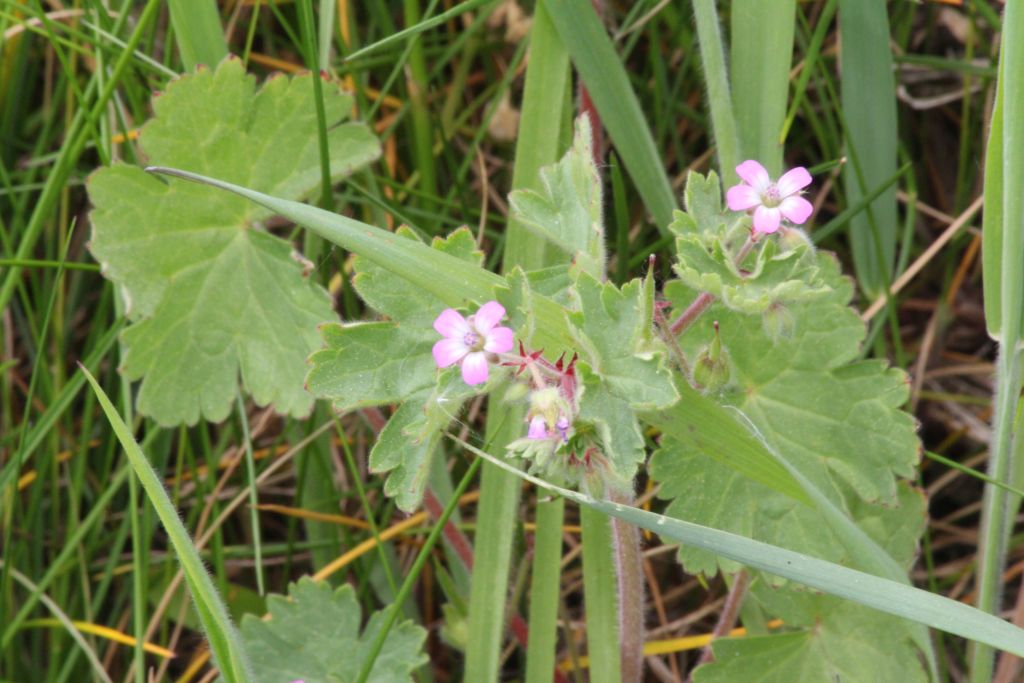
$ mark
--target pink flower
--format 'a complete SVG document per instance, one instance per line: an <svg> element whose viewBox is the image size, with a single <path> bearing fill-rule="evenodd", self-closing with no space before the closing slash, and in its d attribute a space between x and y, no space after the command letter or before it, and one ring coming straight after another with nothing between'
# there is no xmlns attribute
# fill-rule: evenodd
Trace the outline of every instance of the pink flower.
<svg viewBox="0 0 1024 683"><path fill-rule="evenodd" d="M530 421L528 430L527 439L536 440L547 439L548 435L547 426L544 417L540 415L536 415Z"/></svg>
<svg viewBox="0 0 1024 683"><path fill-rule="evenodd" d="M496 326L505 316L505 309L497 301L490 301L481 306L477 313L466 318L453 309L445 309L434 322L434 329L444 337L433 346L433 355L438 367L445 368L460 362L463 380L470 385L477 385L487 381L489 374L486 353L505 353L513 348L513 332L510 328Z"/></svg>
<svg viewBox="0 0 1024 683"><path fill-rule="evenodd" d="M810 184L812 179L806 168L797 166L784 174L777 182L773 183L764 167L755 160L747 160L736 167L736 172L744 182L729 188L726 198L729 209L735 211L745 211L753 208L753 224L755 232L769 234L777 231L783 217L796 225L802 225L810 216L814 208L808 201L800 196L800 190Z"/></svg>

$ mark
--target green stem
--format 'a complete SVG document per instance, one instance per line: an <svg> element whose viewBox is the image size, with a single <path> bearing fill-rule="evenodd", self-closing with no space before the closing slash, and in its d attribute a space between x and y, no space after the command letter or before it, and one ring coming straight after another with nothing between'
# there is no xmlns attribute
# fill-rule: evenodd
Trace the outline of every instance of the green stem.
<svg viewBox="0 0 1024 683"><path fill-rule="evenodd" d="M478 525L488 531L474 538L474 566L470 595L469 625L470 639L467 647L464 680L482 683L497 680L502 650L507 590L515 519L521 488L516 476L489 463L483 467ZM568 57L547 14L543 0L537 3L531 35L531 56L527 71L512 189L540 189L540 167L558 161L561 125L553 124L563 120L569 77ZM505 271L517 265L528 269L541 267L546 264L545 242L512 220L508 227L504 256ZM487 426L487 441L501 446L522 435L522 405L501 403L492 400L493 416L502 415L503 427L495 427L495 418L489 418ZM549 631L550 624L538 625L543 635Z"/></svg>

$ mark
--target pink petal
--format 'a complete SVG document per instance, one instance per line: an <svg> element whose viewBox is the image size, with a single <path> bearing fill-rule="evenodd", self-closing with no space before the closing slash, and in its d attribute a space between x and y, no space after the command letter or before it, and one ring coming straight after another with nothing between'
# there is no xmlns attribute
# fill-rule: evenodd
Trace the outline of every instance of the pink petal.
<svg viewBox="0 0 1024 683"><path fill-rule="evenodd" d="M771 181L767 171L760 163L754 160L747 160L736 167L736 171L739 176L759 194L763 193L771 183Z"/></svg>
<svg viewBox="0 0 1024 683"><path fill-rule="evenodd" d="M753 220L754 230L759 233L768 234L776 232L780 226L781 220L781 212L779 208L769 208L760 206L755 209Z"/></svg>
<svg viewBox="0 0 1024 683"><path fill-rule="evenodd" d="M484 352L475 352L467 355L461 366L463 380L469 385L474 385L481 384L487 381L489 374L488 365Z"/></svg>
<svg viewBox="0 0 1024 683"><path fill-rule="evenodd" d="M728 189L726 197L728 208L733 211L743 211L752 208L761 204L761 198L759 194L753 187L744 184L739 184Z"/></svg>
<svg viewBox="0 0 1024 683"><path fill-rule="evenodd" d="M445 338L435 343L433 347L433 354L436 364L441 368L446 368L456 363L466 356L469 351L469 349L461 339L449 338Z"/></svg>
<svg viewBox="0 0 1024 683"><path fill-rule="evenodd" d="M499 303L495 301L491 301L484 304L473 317L473 325L479 333L485 335L504 317L506 312L503 306Z"/></svg>
<svg viewBox="0 0 1024 683"><path fill-rule="evenodd" d="M784 198L794 194L811 183L813 179L805 167L795 167L783 175L777 183L780 196Z"/></svg>
<svg viewBox="0 0 1024 683"><path fill-rule="evenodd" d="M527 439L545 439L548 437L546 425L543 416L537 415L532 418L529 424Z"/></svg>
<svg viewBox="0 0 1024 683"><path fill-rule="evenodd" d="M799 196L790 196L783 200L778 207L784 217L796 225L801 225L809 218L813 211L813 207L809 201Z"/></svg>
<svg viewBox="0 0 1024 683"><path fill-rule="evenodd" d="M513 330L504 326L491 329L487 334L484 346L484 350L493 353L504 353L510 351L513 347Z"/></svg>
<svg viewBox="0 0 1024 683"><path fill-rule="evenodd" d="M462 340L466 335L472 331L466 319L459 313L453 309L444 309L434 322L433 326L436 331L445 337Z"/></svg>

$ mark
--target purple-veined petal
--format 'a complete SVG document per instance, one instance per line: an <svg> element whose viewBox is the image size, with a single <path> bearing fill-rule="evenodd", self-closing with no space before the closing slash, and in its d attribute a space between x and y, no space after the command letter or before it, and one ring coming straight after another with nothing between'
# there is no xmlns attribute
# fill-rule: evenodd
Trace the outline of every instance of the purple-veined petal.
<svg viewBox="0 0 1024 683"><path fill-rule="evenodd" d="M791 196L784 199L778 207L784 217L796 225L801 225L809 218L813 211L813 207L809 201L799 196Z"/></svg>
<svg viewBox="0 0 1024 683"><path fill-rule="evenodd" d="M506 312L503 306L499 303L495 301L491 301L484 304L473 317L473 325L480 334L486 335L504 317Z"/></svg>
<svg viewBox="0 0 1024 683"><path fill-rule="evenodd" d="M514 345L512 328L500 326L492 329L487 333L484 348L485 351L493 353L504 353L510 351Z"/></svg>
<svg viewBox="0 0 1024 683"><path fill-rule="evenodd" d="M539 415L535 415L530 421L528 431L527 438L536 440L548 438L548 435L545 421L543 417Z"/></svg>
<svg viewBox="0 0 1024 683"><path fill-rule="evenodd" d="M481 384L487 381L489 374L488 364L484 352L474 352L468 354L465 358L462 364L461 369L463 380L469 385L474 385Z"/></svg>
<svg viewBox="0 0 1024 683"><path fill-rule="evenodd" d="M780 226L781 220L781 212L779 208L769 208L760 206L755 209L753 220L754 230L759 233L768 234L776 232Z"/></svg>
<svg viewBox="0 0 1024 683"><path fill-rule="evenodd" d="M763 193L771 183L767 170L758 162L754 160L747 160L737 166L736 171L739 176L759 194Z"/></svg>
<svg viewBox="0 0 1024 683"><path fill-rule="evenodd" d="M808 185L812 182L812 177L805 167L795 167L783 175L776 184L781 198L789 197Z"/></svg>
<svg viewBox="0 0 1024 683"><path fill-rule="evenodd" d="M739 184L730 188L727 192L726 199L728 208L733 211L743 211L752 208L761 204L761 198L759 194L753 187L743 184Z"/></svg>
<svg viewBox="0 0 1024 683"><path fill-rule="evenodd" d="M433 354L436 364L441 368L446 368L458 362L467 355L469 349L461 339L446 338L435 343L433 347Z"/></svg>
<svg viewBox="0 0 1024 683"><path fill-rule="evenodd" d="M445 337L462 340L472 330L464 317L454 309L448 308L443 311L435 320L433 326L436 331Z"/></svg>

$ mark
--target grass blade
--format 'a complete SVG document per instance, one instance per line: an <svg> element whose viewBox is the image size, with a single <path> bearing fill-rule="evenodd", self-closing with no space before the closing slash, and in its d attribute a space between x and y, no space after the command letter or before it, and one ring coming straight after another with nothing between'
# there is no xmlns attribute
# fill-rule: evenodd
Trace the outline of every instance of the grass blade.
<svg viewBox="0 0 1024 683"><path fill-rule="evenodd" d="M708 101L720 173L724 186L732 185L739 179L734 170L739 162L739 141L729 88L729 83L720 28L714 0L694 0L693 4Z"/></svg>
<svg viewBox="0 0 1024 683"><path fill-rule="evenodd" d="M213 0L167 0L174 35L185 70L192 71L199 64L213 67L229 54L218 12L217 5Z"/></svg>
<svg viewBox="0 0 1024 683"><path fill-rule="evenodd" d="M785 118L789 87L789 76L792 60L796 5L795 0L776 0L770 3L759 0L734 0L732 6L730 46L733 103L740 142L740 156L745 159L758 159L774 178L782 172L783 150L779 139Z"/></svg>
<svg viewBox="0 0 1024 683"><path fill-rule="evenodd" d="M996 391L988 475L996 481L1008 485L1014 472L1014 425L1022 384L1021 351L1024 295L1024 196L1010 184L1024 177L1024 87L1020 79L1024 63L1024 11L1019 3L1008 3L1004 16L997 96L1000 100L995 110L985 170L986 209L1001 199L1001 205L992 218L986 211L985 234L986 270L991 266L994 252L998 252L999 269L994 283L991 274L986 274L985 285L994 285L994 289L986 289L986 297L997 291L999 317L988 325L1001 343L996 368ZM983 500L980 546L978 552L977 607L992 614L999 612L1005 555L1019 500L1012 500L1004 488L987 484ZM991 647L977 644L970 654L970 680L976 683L991 680L994 661ZM995 224L1002 228L987 232ZM986 303L986 315L992 308Z"/></svg>
<svg viewBox="0 0 1024 683"><path fill-rule="evenodd" d="M228 615L227 609L220 598L204 565L160 479L141 450L128 428L96 380L83 365L79 367L87 379L166 531L181 565L211 649L223 676L228 683L247 683L253 680L252 670L240 638Z"/></svg>
<svg viewBox="0 0 1024 683"><path fill-rule="evenodd" d="M470 640L467 647L464 681L490 681L498 678L504 640L506 591L508 584L516 515L521 489L518 479L504 470L487 464L481 478L481 501L477 516L478 524L489 531L475 538L473 579L471 585L469 620ZM537 2L531 34L531 57L527 71L519 134L516 147L512 189L540 189L540 167L556 162L561 149L561 122L567 119L567 90L569 86L569 58L546 11L549 4L543 0ZM506 269L516 266L535 268L545 265L548 258L545 242L516 221L511 221L508 226L503 262ZM503 404L491 402L486 431L487 442L503 445L521 435L522 407L514 402ZM553 655L557 637L555 616L546 611L534 613L531 597L530 626L531 651L528 662L536 656L532 652L536 646L541 661ZM556 597L560 571L559 561L556 557L553 563L534 564L535 577L539 573L547 584L554 583ZM546 522L559 528L559 545L554 554L560 556L560 520L551 517ZM553 668L546 667L548 681ZM500 423L496 415L506 416Z"/></svg>
<svg viewBox="0 0 1024 683"><path fill-rule="evenodd" d="M841 97L846 149L849 161L843 173L847 204L855 204L870 191L874 179L891 177L897 170L897 126L896 97L887 8L885 0L839 0L839 11L842 75ZM861 289L875 299L891 279L899 227L897 219L896 192L894 188L885 192L869 205L868 211L851 218L850 234L854 265Z"/></svg>
<svg viewBox="0 0 1024 683"><path fill-rule="evenodd" d="M559 1L546 4L549 14L601 117L602 122L649 212L660 230L665 231L672 218L672 212L677 207L676 200L642 110L628 78L626 70L597 14L587 4Z"/></svg>
<svg viewBox="0 0 1024 683"><path fill-rule="evenodd" d="M515 469L489 454L455 437L450 437L467 450L550 492L656 533L664 538L702 549L823 592L1010 652L1024 657L1024 630L1008 622L957 601L900 583L738 535L668 517L629 506L594 499L582 494L559 487Z"/></svg>

